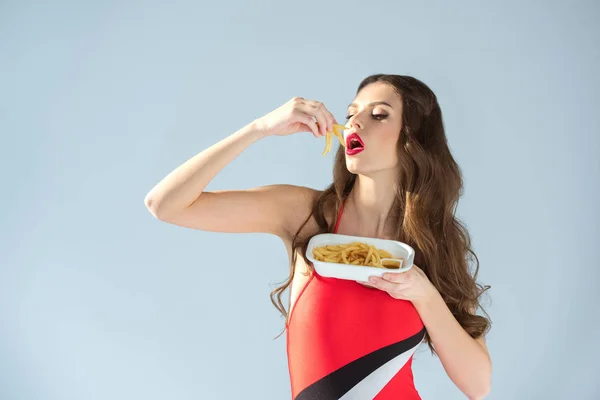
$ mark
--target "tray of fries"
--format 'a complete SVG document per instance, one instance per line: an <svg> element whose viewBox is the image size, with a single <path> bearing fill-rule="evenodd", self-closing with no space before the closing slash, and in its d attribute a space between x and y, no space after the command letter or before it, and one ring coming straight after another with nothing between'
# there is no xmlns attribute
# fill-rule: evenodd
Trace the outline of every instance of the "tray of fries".
<svg viewBox="0 0 600 400"><path fill-rule="evenodd" d="M370 276L381 276L385 273L404 273L413 267L415 252L411 246L399 241L376 238L345 235L329 233L314 235L308 243L306 255L308 260L312 262L317 273L321 276L366 282Z"/></svg>

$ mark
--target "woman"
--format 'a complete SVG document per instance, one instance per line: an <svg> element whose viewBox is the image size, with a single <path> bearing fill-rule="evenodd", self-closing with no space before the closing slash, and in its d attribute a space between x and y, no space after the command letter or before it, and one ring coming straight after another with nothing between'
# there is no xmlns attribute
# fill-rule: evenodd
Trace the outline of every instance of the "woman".
<svg viewBox="0 0 600 400"><path fill-rule="evenodd" d="M448 148L440 108L435 95L425 84L412 77L380 74L368 77L359 86L355 99L349 107L345 133L346 148L340 146L336 154L333 184L323 191L292 185L271 185L245 190L203 191L218 172L255 141L273 135L283 136L309 131L318 139L332 130L337 121L322 103L297 97L198 154L173 171L149 192L144 202L155 218L177 225L214 232L261 232L275 234L283 240L290 257L290 274L288 280L271 294L273 303L286 316L287 348L293 399L420 399L414 385L411 367L413 352L425 340L433 352L437 353L450 379L471 399L485 398L491 387L491 362L484 338L490 324L488 319L475 313L480 308L479 297L485 289L476 283L478 260L474 276L469 273L470 254L477 260L470 246L469 234L453 214L463 185L460 171ZM399 240L412 246L416 251L414 267L407 272L371 278L369 282L356 282L319 276L305 256L308 239L323 232ZM289 286L290 290L290 313L286 312L281 295Z"/></svg>

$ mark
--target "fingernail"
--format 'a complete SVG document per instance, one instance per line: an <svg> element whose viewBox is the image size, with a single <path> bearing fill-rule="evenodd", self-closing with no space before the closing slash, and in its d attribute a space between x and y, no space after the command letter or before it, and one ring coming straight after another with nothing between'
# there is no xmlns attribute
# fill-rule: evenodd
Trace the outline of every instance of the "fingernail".
<svg viewBox="0 0 600 400"><path fill-rule="evenodd" d="M376 283L377 282L375 278L371 277L370 279L369 277L369 282L374 283Z"/></svg>

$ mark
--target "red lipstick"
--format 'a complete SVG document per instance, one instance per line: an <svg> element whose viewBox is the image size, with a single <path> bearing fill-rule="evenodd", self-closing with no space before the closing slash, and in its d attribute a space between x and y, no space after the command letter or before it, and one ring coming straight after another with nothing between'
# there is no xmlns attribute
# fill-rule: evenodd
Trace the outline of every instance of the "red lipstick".
<svg viewBox="0 0 600 400"><path fill-rule="evenodd" d="M346 137L346 154L350 156L355 155L361 152L365 149L364 143L358 134L355 131Z"/></svg>

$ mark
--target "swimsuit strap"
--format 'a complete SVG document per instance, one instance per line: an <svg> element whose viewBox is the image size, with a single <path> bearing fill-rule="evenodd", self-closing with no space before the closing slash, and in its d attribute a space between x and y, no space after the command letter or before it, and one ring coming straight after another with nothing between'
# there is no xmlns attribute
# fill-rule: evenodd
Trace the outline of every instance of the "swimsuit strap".
<svg viewBox="0 0 600 400"><path fill-rule="evenodd" d="M344 206L346 199L344 199L341 204L340 209L338 213L336 224L334 229L334 233L337 233L338 229L341 219L342 213L343 215Z"/></svg>

